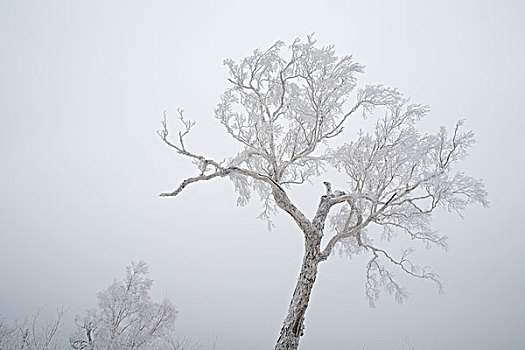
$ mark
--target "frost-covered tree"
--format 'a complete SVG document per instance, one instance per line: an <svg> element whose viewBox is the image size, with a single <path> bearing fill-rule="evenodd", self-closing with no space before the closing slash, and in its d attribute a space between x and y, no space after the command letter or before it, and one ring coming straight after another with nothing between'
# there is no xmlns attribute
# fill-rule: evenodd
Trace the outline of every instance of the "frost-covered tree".
<svg viewBox="0 0 525 350"><path fill-rule="evenodd" d="M73 349L84 350L121 350L156 349L156 345L165 341L170 337L177 311L173 305L167 298L159 303L152 301L149 293L152 286L152 281L148 276L148 267L145 262L141 261L127 266L127 273L124 280L115 281L106 289L98 294L98 308L90 310L82 317L77 318L78 331L70 338L70 344Z"/></svg>
<svg viewBox="0 0 525 350"><path fill-rule="evenodd" d="M416 123L429 112L428 106L412 103L396 89L378 85L357 86L357 76L364 68L350 56L337 57L333 46L319 47L311 36L304 42L297 39L284 51L285 44L279 41L266 50L255 50L253 54L238 61L226 60L231 85L223 93L214 113L229 136L239 144L240 151L225 161L220 162L204 155L192 152L185 141L194 123L185 119L181 109L178 116L182 126L176 138L171 139L165 118L159 136L180 155L191 160L197 169L197 174L184 180L176 189L160 196L176 196L190 184L227 176L233 183L241 206L246 204L255 190L263 204L262 218L270 220L272 214L279 209L287 213L296 223L304 238L304 255L298 280L275 349L296 349L303 334L305 314L320 263L324 261L337 249L350 255L367 254L369 259L366 269L366 295L371 305L377 300L381 289L386 289L400 302L408 295L394 277L392 269L397 269L409 275L439 283L438 276L427 268L420 268L410 260L412 249L408 248L399 255L381 246L381 238L391 239L399 232L431 245L446 247L445 238L432 230L430 224L432 212L439 207L460 213L471 203L488 204L482 182L454 169L454 164L466 157L468 148L474 143L472 131L463 131L463 121L458 122L450 135L443 127L435 134L421 134L416 128ZM322 175L330 176L335 173L334 169L345 175L347 182L344 188L332 188L331 182L325 181L326 192L319 198L312 198L318 203L316 213L310 219L288 195L293 188L312 181ZM368 132L360 131L354 140L348 140L343 128L360 114L376 125Z"/></svg>
<svg viewBox="0 0 525 350"><path fill-rule="evenodd" d="M38 309L31 319L27 319L10 324L0 318L0 349L5 350L54 350L61 349L57 340L57 335L61 327L63 316L65 312L63 309L57 309L55 318L44 321L41 316L42 309Z"/></svg>

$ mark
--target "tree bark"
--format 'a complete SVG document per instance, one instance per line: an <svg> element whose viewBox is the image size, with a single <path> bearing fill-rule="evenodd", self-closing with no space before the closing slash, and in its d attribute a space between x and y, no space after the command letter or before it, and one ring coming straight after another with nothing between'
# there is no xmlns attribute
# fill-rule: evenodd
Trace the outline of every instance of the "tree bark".
<svg viewBox="0 0 525 350"><path fill-rule="evenodd" d="M320 237L308 237L305 243L305 252L301 269L299 276L290 304L288 312L280 332L280 335L275 346L275 350L294 350L298 348L300 336L303 336L305 315L309 302L310 297L317 274L320 260Z"/></svg>

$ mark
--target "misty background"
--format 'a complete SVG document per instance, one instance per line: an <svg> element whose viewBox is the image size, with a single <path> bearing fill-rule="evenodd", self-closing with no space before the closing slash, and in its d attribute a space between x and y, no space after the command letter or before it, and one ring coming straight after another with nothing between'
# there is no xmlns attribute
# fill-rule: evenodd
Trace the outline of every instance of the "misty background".
<svg viewBox="0 0 525 350"><path fill-rule="evenodd" d="M150 265L154 298L170 298L178 308L177 332L209 345L216 340L216 349L272 349L294 288L302 255L302 235L289 218L281 214L275 218L276 229L268 233L265 222L255 219L261 209L256 199L246 207L237 207L233 186L225 178L191 186L176 198L159 198L158 193L174 189L184 177L194 174L190 163L176 156L156 135L165 109L174 128L177 108L185 108L187 118L198 122L186 142L190 149L222 160L236 150L212 112L227 84L224 58L239 59L282 38L288 44L313 32L321 45L335 44L337 55L351 54L367 68L359 83L378 83L397 87L414 101L431 105L432 111L420 128L431 133L441 125L452 128L457 120L466 118L466 127L475 131L477 142L461 166L470 175L485 180L491 208L470 207L462 218L441 211L435 216L434 227L449 236L449 251L418 249L417 261L433 266L444 282L445 292L441 296L433 283L400 277L412 296L401 306L385 294L374 309L369 309L364 293L366 256L355 259L334 256L322 265L307 314L301 349L397 349L404 340L418 349L525 349L525 275L523 213L524 178L525 40L524 3L519 1L323 1L30 1L0 1L0 313L7 320L21 319L43 305L50 313L58 306L69 308L63 336L68 337L73 317L96 305L96 293L124 274L129 261L143 259ZM323 189L321 178L296 193L301 207L311 216ZM345 129L348 136L356 134L360 122Z"/></svg>

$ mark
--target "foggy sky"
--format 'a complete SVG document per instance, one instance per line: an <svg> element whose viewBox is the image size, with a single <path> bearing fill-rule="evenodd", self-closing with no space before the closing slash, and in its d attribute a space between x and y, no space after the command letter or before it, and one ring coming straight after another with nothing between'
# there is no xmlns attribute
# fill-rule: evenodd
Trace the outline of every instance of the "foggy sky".
<svg viewBox="0 0 525 350"><path fill-rule="evenodd" d="M307 314L305 332L300 349L399 349L404 338L417 349L525 349L525 275L523 213L524 178L525 42L524 5L519 1L388 1L183 1L1 1L0 7L0 314L11 320L30 314L38 307L67 306L70 319L96 304L96 293L123 276L129 261L143 259L150 265L154 298L169 297L181 311L176 322L178 333L200 340L204 348L216 339L217 350L270 349L274 345L294 287L302 254L302 235L287 216L275 217L276 228L269 233L264 222L255 219L261 209L256 199L246 207L237 207L233 187L225 178L189 187L177 198L158 198L158 193L174 189L185 176L193 175L191 165L168 149L156 135L164 109L172 119L180 106L197 124L187 142L196 151L223 160L238 149L227 138L212 111L227 83L223 59L243 57L280 39L290 42L314 32L321 45L335 44L338 55L351 54L367 68L360 81L396 86L414 101L431 105L432 111L420 128L434 132L441 124L451 128L458 119L466 118L466 126L475 131L477 143L460 167L470 175L485 180L491 208L471 207L463 217L438 211L433 226L449 237L450 251L418 249L418 261L436 268L446 287L442 296L431 282L410 280L397 273L412 295L401 307L387 294L370 310L364 296L366 257L351 259L334 256L322 265ZM321 178L292 195L310 216L323 190ZM348 137L358 129L349 125Z"/></svg>

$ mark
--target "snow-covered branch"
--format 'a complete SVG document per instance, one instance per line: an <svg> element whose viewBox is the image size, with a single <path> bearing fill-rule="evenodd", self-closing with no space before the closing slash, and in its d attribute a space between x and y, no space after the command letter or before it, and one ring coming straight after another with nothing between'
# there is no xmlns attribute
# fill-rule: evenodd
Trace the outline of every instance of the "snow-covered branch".
<svg viewBox="0 0 525 350"><path fill-rule="evenodd" d="M183 181L182 182L179 186L178 188L171 192L168 192L162 193L159 195L165 197L172 196L176 196L189 184L201 181L205 181L210 180L216 177L223 177L229 174L232 171L229 169L222 169L220 170L215 172L211 174L204 175L204 174L193 177L188 178Z"/></svg>
<svg viewBox="0 0 525 350"><path fill-rule="evenodd" d="M409 260L409 255L414 251L411 248L405 249L399 259L393 258L386 250L378 248L369 244L363 246L368 250L372 252L372 257L367 264L366 277L366 295L370 306L374 307L375 303L378 299L380 294L380 289L384 289L395 297L396 301L402 303L408 296L408 292L395 280L395 275L379 262L379 253L390 263L396 266L405 273L413 277L421 279L429 279L436 283L441 293L442 285L438 275L429 268L415 265Z"/></svg>

